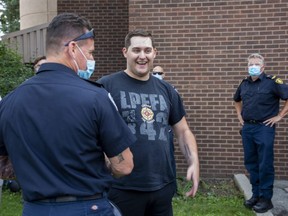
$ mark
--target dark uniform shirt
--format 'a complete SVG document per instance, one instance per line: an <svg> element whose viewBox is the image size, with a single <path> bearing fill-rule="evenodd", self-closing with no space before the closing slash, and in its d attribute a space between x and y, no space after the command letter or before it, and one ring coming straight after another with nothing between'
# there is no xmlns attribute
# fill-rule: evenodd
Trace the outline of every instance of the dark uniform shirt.
<svg viewBox="0 0 288 216"><path fill-rule="evenodd" d="M87 81L80 79L74 71L64 65L53 63L46 63L41 66L40 71L3 99L0 103L0 155L9 155L14 167L17 178L21 186L24 200L31 201L68 195L75 196L89 196L104 192L110 185L113 179L105 164L103 151L110 157L114 157L133 144L136 139L119 114L105 89Z"/></svg>
<svg viewBox="0 0 288 216"><path fill-rule="evenodd" d="M267 75L263 72L255 82L249 77L245 78L241 83L236 91L234 97L234 101L238 102L242 101L242 110L241 114L244 121L254 120L262 122L274 116L278 115L279 109L279 99L286 100L288 99L288 85L284 84L282 80L274 76Z"/></svg>

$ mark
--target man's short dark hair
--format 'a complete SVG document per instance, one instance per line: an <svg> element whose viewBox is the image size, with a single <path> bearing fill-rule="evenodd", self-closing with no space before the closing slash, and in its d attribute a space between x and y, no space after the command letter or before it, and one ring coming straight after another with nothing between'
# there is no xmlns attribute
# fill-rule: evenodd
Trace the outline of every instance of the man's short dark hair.
<svg viewBox="0 0 288 216"><path fill-rule="evenodd" d="M62 49L63 49L65 43L81 35L87 31L87 30L91 31L92 27L89 21L85 18L73 13L62 13L53 18L53 19L47 28L46 43L46 48L48 53L50 49L51 50L55 52L56 52Z"/></svg>
<svg viewBox="0 0 288 216"><path fill-rule="evenodd" d="M125 46L128 50L128 48L131 44L131 38L134 37L138 36L145 37L149 37L151 39L152 43L152 47L154 47L154 40L151 33L143 29L136 29L131 31L126 35L125 40Z"/></svg>

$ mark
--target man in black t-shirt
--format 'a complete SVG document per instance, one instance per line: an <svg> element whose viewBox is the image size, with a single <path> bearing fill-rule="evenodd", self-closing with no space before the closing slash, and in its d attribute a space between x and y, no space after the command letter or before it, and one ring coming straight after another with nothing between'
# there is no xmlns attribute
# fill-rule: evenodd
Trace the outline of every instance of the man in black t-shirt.
<svg viewBox="0 0 288 216"><path fill-rule="evenodd" d="M185 194L188 196L195 196L198 188L199 178L199 164L196 140L193 134L189 128L185 118L185 111L180 97L176 90L168 83L151 76L149 72L152 68L154 59L156 56L156 50L151 34L141 29L129 32L125 39L125 46L122 51L127 61L127 67L126 69L102 78L97 82L100 82L112 96L117 106L122 117L125 121L132 132L137 138L136 144L130 147L134 157L134 169L130 175L117 180L113 185L108 197L118 206L125 216L168 216L173 215L172 206L172 200L175 190L175 178L171 161L171 148L169 136L169 130L171 125L178 140L180 147L188 162L187 179L193 181L193 186L190 191Z"/></svg>

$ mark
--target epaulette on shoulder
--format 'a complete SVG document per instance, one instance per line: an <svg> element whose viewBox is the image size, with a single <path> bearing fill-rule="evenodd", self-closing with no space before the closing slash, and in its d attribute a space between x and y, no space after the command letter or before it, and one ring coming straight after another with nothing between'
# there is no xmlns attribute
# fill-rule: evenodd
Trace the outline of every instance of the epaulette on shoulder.
<svg viewBox="0 0 288 216"><path fill-rule="evenodd" d="M102 84L98 83L95 81L88 80L86 79L82 79L85 81L97 86L97 87L101 87L99 88L104 87Z"/></svg>
<svg viewBox="0 0 288 216"><path fill-rule="evenodd" d="M271 79L275 81L275 83L279 84L283 84L283 80L280 78L278 78L278 77L274 75L275 76L269 75L265 76L269 79Z"/></svg>

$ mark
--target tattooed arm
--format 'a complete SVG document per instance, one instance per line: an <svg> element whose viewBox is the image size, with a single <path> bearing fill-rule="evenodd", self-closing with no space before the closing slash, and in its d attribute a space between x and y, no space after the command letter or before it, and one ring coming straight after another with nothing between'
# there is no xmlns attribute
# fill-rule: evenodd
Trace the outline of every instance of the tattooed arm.
<svg viewBox="0 0 288 216"><path fill-rule="evenodd" d="M129 148L128 148L116 156L115 157L109 158L110 163L111 171L114 177L118 178L119 177L130 174L131 173L134 166L133 160L133 156Z"/></svg>
<svg viewBox="0 0 288 216"><path fill-rule="evenodd" d="M173 126L173 129L176 136L177 137L180 148L186 159L189 166L187 172L187 180L192 180L193 182L193 186L190 191L186 193L186 196L190 196L194 197L195 196L198 189L199 181L199 163L197 145L195 137L189 128L189 127L184 116L178 123Z"/></svg>

